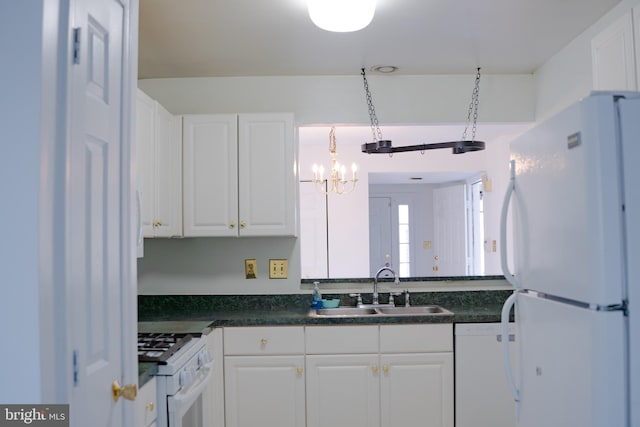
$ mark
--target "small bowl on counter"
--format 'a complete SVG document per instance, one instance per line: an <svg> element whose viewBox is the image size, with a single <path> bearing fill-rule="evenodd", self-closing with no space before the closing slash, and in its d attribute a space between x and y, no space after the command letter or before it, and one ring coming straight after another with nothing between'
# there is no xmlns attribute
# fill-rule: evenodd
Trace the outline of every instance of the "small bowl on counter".
<svg viewBox="0 0 640 427"><path fill-rule="evenodd" d="M322 308L336 308L338 307L340 303L340 299L336 298L337 299L322 299Z"/></svg>

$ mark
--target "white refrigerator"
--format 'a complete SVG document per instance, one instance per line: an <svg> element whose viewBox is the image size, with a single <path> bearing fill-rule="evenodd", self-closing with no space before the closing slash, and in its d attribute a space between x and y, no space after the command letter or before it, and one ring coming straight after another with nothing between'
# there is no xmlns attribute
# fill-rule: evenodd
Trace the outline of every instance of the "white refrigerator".
<svg viewBox="0 0 640 427"><path fill-rule="evenodd" d="M640 427L640 93L594 93L530 130L511 144L511 180L502 210L501 241L504 275L516 289L503 306L503 325L505 329L513 305L517 338L516 364L507 351L503 352L508 380L515 404L518 427ZM506 247L513 247L513 258L507 260ZM507 235L508 218L511 232Z"/></svg>

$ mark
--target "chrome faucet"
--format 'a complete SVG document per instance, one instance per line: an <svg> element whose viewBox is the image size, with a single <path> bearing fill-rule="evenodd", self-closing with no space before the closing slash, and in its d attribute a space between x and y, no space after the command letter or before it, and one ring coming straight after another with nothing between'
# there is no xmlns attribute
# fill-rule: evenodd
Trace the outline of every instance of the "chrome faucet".
<svg viewBox="0 0 640 427"><path fill-rule="evenodd" d="M385 266L379 269L376 273L374 277L373 284L373 288L372 303L375 305L379 304L378 281L379 277L382 272L387 271L394 275L394 283L399 285L399 279L395 271L390 268Z"/></svg>

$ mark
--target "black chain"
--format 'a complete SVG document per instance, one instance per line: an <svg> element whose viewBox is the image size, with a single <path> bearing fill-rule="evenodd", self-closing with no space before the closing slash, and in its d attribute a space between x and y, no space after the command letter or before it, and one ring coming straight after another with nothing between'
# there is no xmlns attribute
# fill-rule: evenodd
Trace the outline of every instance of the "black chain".
<svg viewBox="0 0 640 427"><path fill-rule="evenodd" d="M467 126L466 124L462 137L462 141L466 140L468 128L471 123L473 113L472 133L472 137L471 141L475 141L478 114L479 96L480 72L481 67L477 67L477 74L475 80L475 85L472 93L472 97L471 101L469 105L467 121Z"/></svg>
<svg viewBox="0 0 640 427"><path fill-rule="evenodd" d="M372 99L365 73L365 69L361 68L361 73L363 80L366 97L370 119L371 125L371 129L373 137L373 141L382 140L382 136Z"/></svg>

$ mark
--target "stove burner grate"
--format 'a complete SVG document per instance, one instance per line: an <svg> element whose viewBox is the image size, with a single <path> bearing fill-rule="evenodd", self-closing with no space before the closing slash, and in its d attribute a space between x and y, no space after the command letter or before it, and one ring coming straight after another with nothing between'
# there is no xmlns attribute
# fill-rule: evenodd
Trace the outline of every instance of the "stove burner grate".
<svg viewBox="0 0 640 427"><path fill-rule="evenodd" d="M138 333L138 362L154 362L162 364L166 364L168 359L193 338L192 334L176 333Z"/></svg>

